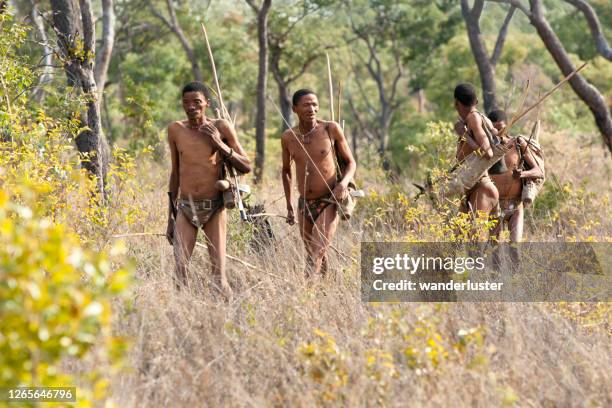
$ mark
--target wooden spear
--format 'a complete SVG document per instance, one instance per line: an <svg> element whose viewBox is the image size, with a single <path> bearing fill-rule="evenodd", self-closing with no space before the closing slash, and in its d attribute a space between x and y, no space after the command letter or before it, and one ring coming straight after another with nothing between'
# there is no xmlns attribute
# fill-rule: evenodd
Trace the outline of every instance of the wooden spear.
<svg viewBox="0 0 612 408"><path fill-rule="evenodd" d="M342 86L341 81L338 81L338 123L341 124L342 124L341 117L341 102ZM342 126L343 131L344 130L344 126Z"/></svg>
<svg viewBox="0 0 612 408"><path fill-rule="evenodd" d="M575 75L588 65L587 61L585 63L566 76L566 77L531 106L521 113L513 117L508 125L502 130L502 134L507 133L508 129L526 115L532 110L537 107L553 93L564 84L567 82Z"/></svg>
<svg viewBox="0 0 612 408"><path fill-rule="evenodd" d="M217 95L218 97L222 115L224 119L228 120L231 124L231 118L224 104L219 83L215 64L214 59L208 37L206 29L204 24L202 21L201 26L204 36L212 68L213 75L215 83Z"/></svg>
<svg viewBox="0 0 612 408"><path fill-rule="evenodd" d="M334 112L334 99L333 88L332 79L331 66L330 59L328 53L326 53L327 64L328 76L329 96L330 104L330 117L331 121L335 121Z"/></svg>

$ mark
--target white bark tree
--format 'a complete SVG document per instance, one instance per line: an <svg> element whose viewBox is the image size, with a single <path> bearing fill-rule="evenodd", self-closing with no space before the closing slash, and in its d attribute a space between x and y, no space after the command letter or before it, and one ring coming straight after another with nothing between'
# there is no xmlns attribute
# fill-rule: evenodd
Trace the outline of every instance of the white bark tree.
<svg viewBox="0 0 612 408"><path fill-rule="evenodd" d="M95 24L90 0L80 0L77 5L75 1L67 0L50 0L53 13L53 27L58 38L58 55L63 64L67 77L69 85L78 87L86 97L86 110L83 115L83 121L87 128L78 135L76 139L77 148L81 155L81 165L97 177L98 189L103 198L105 194L105 183L110 157L110 151L107 140L102 129L100 109L100 92L96 81L95 68L96 51L95 42ZM101 48L104 55L100 57L102 67L98 67L98 74L101 81L105 78L109 60L112 53L112 41L114 30L106 26L104 32L108 35L103 37ZM104 24L112 23L113 19L108 17L112 12L112 0L104 0L103 5L103 13L106 17Z"/></svg>

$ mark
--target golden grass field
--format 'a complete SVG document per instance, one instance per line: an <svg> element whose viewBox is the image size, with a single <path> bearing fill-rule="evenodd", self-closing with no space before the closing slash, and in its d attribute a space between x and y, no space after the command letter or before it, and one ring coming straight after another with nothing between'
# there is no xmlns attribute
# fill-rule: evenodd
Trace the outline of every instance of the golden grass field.
<svg viewBox="0 0 612 408"><path fill-rule="evenodd" d="M235 294L232 303L225 303L211 284L206 250L196 247L190 270L190 289L177 292L172 285L173 258L171 248L162 236L136 236L123 238L136 262L136 280L131 303L115 305L114 330L131 341L124 370L112 380L111 399L120 407L234 406L238 407L341 406L439 406L604 407L612 405L610 303L455 303L367 304L360 300L359 265L349 258L359 259L360 239L401 240L407 228L400 225L406 208L417 208L396 193L415 194L408 181L392 187L376 171L360 169L357 176L369 197L360 202L361 208L350 224L343 222L333 243L344 256L331 251L333 273L321 281L307 282L303 276L303 253L297 227L288 227L280 217L271 219L277 243L258 253L248 249L248 228L231 212L229 253L254 265L253 269L228 259L228 271ZM564 204L545 218L527 217L526 238L536 241L579 240L610 241L610 159L598 143L560 134L544 138L549 174L556 174L560 189L583 187L584 193L567 192ZM166 219L166 168L150 163L139 166L146 188L143 197L131 197L145 206L145 218L130 231L111 231L115 233L164 232ZM256 202L265 202L267 212L284 214L279 161L271 157L265 184L255 187ZM431 208L422 198L419 215L427 218Z"/></svg>

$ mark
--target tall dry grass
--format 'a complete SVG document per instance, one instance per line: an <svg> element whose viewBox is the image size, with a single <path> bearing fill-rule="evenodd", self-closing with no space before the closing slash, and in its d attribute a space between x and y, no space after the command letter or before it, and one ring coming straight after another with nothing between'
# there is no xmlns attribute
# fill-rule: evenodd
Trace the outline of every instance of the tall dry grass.
<svg viewBox="0 0 612 408"><path fill-rule="evenodd" d="M131 304L116 304L115 329L131 339L126 370L112 382L113 399L121 407L380 406L439 406L602 407L612 405L609 304L482 303L470 304L371 304L360 301L359 265L349 258L358 259L361 238L403 237L402 216L388 216L386 222L370 223L378 203L364 201L365 208L351 224L342 223L333 245L344 255L331 251L332 275L312 283L303 277L303 251L297 228L287 226L281 218L271 219L277 240L264 251L254 252L248 245L249 230L232 215L228 252L254 265L254 269L229 259L227 267L236 298L226 304L212 284L206 251L197 247L191 264L188 290L176 291L171 280L173 261L171 248L163 237L143 236L125 238L136 263L137 280ZM610 157L602 157L601 146L578 143L559 134L552 143L545 143L551 172L557 175L563 202L538 212L526 234L533 240L611 240L608 202ZM146 173L154 187L140 199L147 215L135 232L164 232L166 212L164 170L152 166ZM254 191L258 202L266 202L266 211L285 214L278 165L271 165L267 183ZM381 183L378 172L361 170L360 178L366 190L388 195L405 188ZM564 185L579 186L588 178L583 190L594 196L564 192ZM402 207L390 198L386 214L400 211Z"/></svg>

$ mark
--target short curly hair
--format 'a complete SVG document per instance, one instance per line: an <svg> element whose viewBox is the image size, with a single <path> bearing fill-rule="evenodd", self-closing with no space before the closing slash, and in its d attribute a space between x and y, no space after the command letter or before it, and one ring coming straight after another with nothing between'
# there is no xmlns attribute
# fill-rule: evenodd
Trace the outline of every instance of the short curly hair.
<svg viewBox="0 0 612 408"><path fill-rule="evenodd" d="M312 94L316 96L315 92L309 89L300 89L294 93L292 98L292 102L294 106L298 106L297 105L302 97L307 95Z"/></svg>
<svg viewBox="0 0 612 408"><path fill-rule="evenodd" d="M183 87L181 95L183 96L185 93L192 92L198 92L202 93L203 96L208 99L209 97L209 91L208 87L204 83L196 81L187 84Z"/></svg>
<svg viewBox="0 0 612 408"><path fill-rule="evenodd" d="M491 111L487 114L488 118L493 122L497 122L504 121L504 123L507 119L507 115L505 111L500 109L499 109Z"/></svg>
<svg viewBox="0 0 612 408"><path fill-rule="evenodd" d="M476 89L472 84L467 83L463 83L456 86L454 92L454 97L463 105L467 107L471 107L477 104L478 101Z"/></svg>

